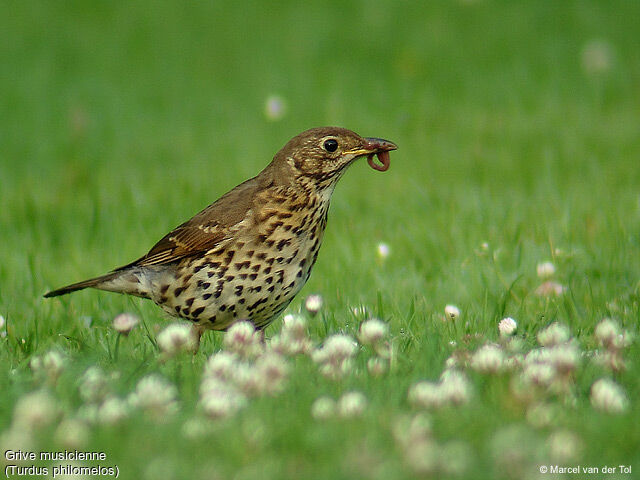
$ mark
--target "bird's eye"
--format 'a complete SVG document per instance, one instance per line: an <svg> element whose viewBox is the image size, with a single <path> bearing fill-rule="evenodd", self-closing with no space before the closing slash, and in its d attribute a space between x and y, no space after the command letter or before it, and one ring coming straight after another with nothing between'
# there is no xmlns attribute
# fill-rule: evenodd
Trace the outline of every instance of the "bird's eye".
<svg viewBox="0 0 640 480"><path fill-rule="evenodd" d="M332 153L336 151L338 147L338 142L334 139L329 139L324 142L324 149L328 152Z"/></svg>

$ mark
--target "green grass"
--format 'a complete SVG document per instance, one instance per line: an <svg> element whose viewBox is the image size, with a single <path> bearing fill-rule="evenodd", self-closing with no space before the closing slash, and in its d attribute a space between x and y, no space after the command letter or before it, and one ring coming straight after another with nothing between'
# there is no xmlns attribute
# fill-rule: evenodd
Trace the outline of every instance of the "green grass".
<svg viewBox="0 0 640 480"><path fill-rule="evenodd" d="M136 414L117 426L94 426L80 449L103 451L125 478L413 478L391 433L401 416L417 412L407 401L407 391L415 381L437 379L451 353L498 340L497 322L506 315L516 318L527 349L534 348L536 333L552 321L566 323L584 351L595 350L594 327L603 317L613 317L638 339L640 311L640 96L640 4L634 1L490 2L283 2L274 6L220 2L9 2L0 21L0 311L6 322L6 336L0 339L0 432L8 432L17 400L42 385L29 368L30 358L56 348L67 356L65 369L51 391L65 417L73 417L82 404L77 379L92 364L116 375L111 388L124 398L146 374L159 373L178 386L179 413L161 423ZM310 335L318 342L338 331L355 335L361 320L350 309L360 304L389 323L396 368L378 380L366 373L367 350L358 353L355 372L339 383L322 378L310 358L294 358L287 388L280 396L254 399L233 418L213 423L199 438L184 435L184 424L201 417L197 404L202 365L222 344L222 334L209 334L198 354L160 363L154 337L167 320L153 303L92 290L49 301L41 297L46 290L96 275L137 258L165 233L234 186L259 171L289 138L309 127L334 124L397 142L390 171L380 175L359 162L342 179L334 195L326 238L310 281L288 310L300 311L305 294L321 293L326 303L321 315L310 320ZM533 427L509 390L509 375L494 377L468 372L475 392L469 404L432 411L433 435L439 443L462 442L469 451L469 466L462 478L533 477L540 462L510 471L495 458L495 437L514 424L541 444L557 429L573 432L583 445L574 462L585 466L632 465L634 472L606 478L633 478L640 469L640 348L637 339L624 352L627 370L613 374L584 358L575 378L573 402L548 399L560 411L550 426ZM320 395L338 396L352 388L364 392L370 403L362 419L317 422L310 417L310 405ZM614 377L629 397L629 408L620 416L597 412L589 405L589 386L599 377ZM558 298L538 298L536 264L551 259L567 292ZM117 360L111 320L122 311L136 312L146 323L121 341ZM266 97L280 94L289 107L282 121L269 122L263 114ZM53 425L36 432L32 451L60 449ZM595 41L609 61L601 71L590 71L583 63ZM454 323L441 322L446 303L459 306L462 316ZM375 255L378 242L388 243L392 253L382 264ZM267 329L267 338L279 333L280 320Z"/></svg>

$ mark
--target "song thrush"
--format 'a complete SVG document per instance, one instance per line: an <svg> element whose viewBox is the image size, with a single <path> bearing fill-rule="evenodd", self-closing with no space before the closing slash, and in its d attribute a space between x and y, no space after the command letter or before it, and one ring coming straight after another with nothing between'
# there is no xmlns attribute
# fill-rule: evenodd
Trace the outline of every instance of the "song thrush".
<svg viewBox="0 0 640 480"><path fill-rule="evenodd" d="M200 329L225 330L237 320L248 319L259 329L263 329L283 311L306 282L317 257L324 233L330 200L336 184L348 166L357 158L367 156L370 167L383 171L389 167L389 151L397 148L394 143L378 138L364 138L344 128L324 127L307 130L290 140L275 156L270 164L255 177L239 185L189 220L166 235L143 257L108 274L64 287L47 293L44 297L53 297L89 287L151 299L171 315L191 320ZM382 164L375 163L374 154Z"/></svg>

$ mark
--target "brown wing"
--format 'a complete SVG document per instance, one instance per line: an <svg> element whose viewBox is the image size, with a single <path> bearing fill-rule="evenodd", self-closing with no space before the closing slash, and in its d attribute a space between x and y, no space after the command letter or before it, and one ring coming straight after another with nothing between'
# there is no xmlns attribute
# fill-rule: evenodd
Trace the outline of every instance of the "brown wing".
<svg viewBox="0 0 640 480"><path fill-rule="evenodd" d="M145 255L131 264L120 268L123 269L133 265L140 266L160 265L170 263L185 257L205 252L214 248L232 237L233 233L238 229L238 224L246 218L251 209L253 198L265 182L262 174L239 185L189 220L177 227L165 236Z"/></svg>
<svg viewBox="0 0 640 480"><path fill-rule="evenodd" d="M228 229L216 224L209 224L196 222L192 219L176 228L164 237L143 257L135 263L141 266L155 265L169 263L184 257L212 249L226 237L226 232Z"/></svg>

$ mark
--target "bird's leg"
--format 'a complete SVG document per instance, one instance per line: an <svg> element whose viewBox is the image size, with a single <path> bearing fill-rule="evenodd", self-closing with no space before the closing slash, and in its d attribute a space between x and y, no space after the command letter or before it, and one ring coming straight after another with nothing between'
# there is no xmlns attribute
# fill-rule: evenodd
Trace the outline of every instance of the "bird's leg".
<svg viewBox="0 0 640 480"><path fill-rule="evenodd" d="M192 324L191 329L194 336L196 340L196 344L193 353L194 355L199 351L201 339L202 334L205 332L206 328L203 326L196 324Z"/></svg>

